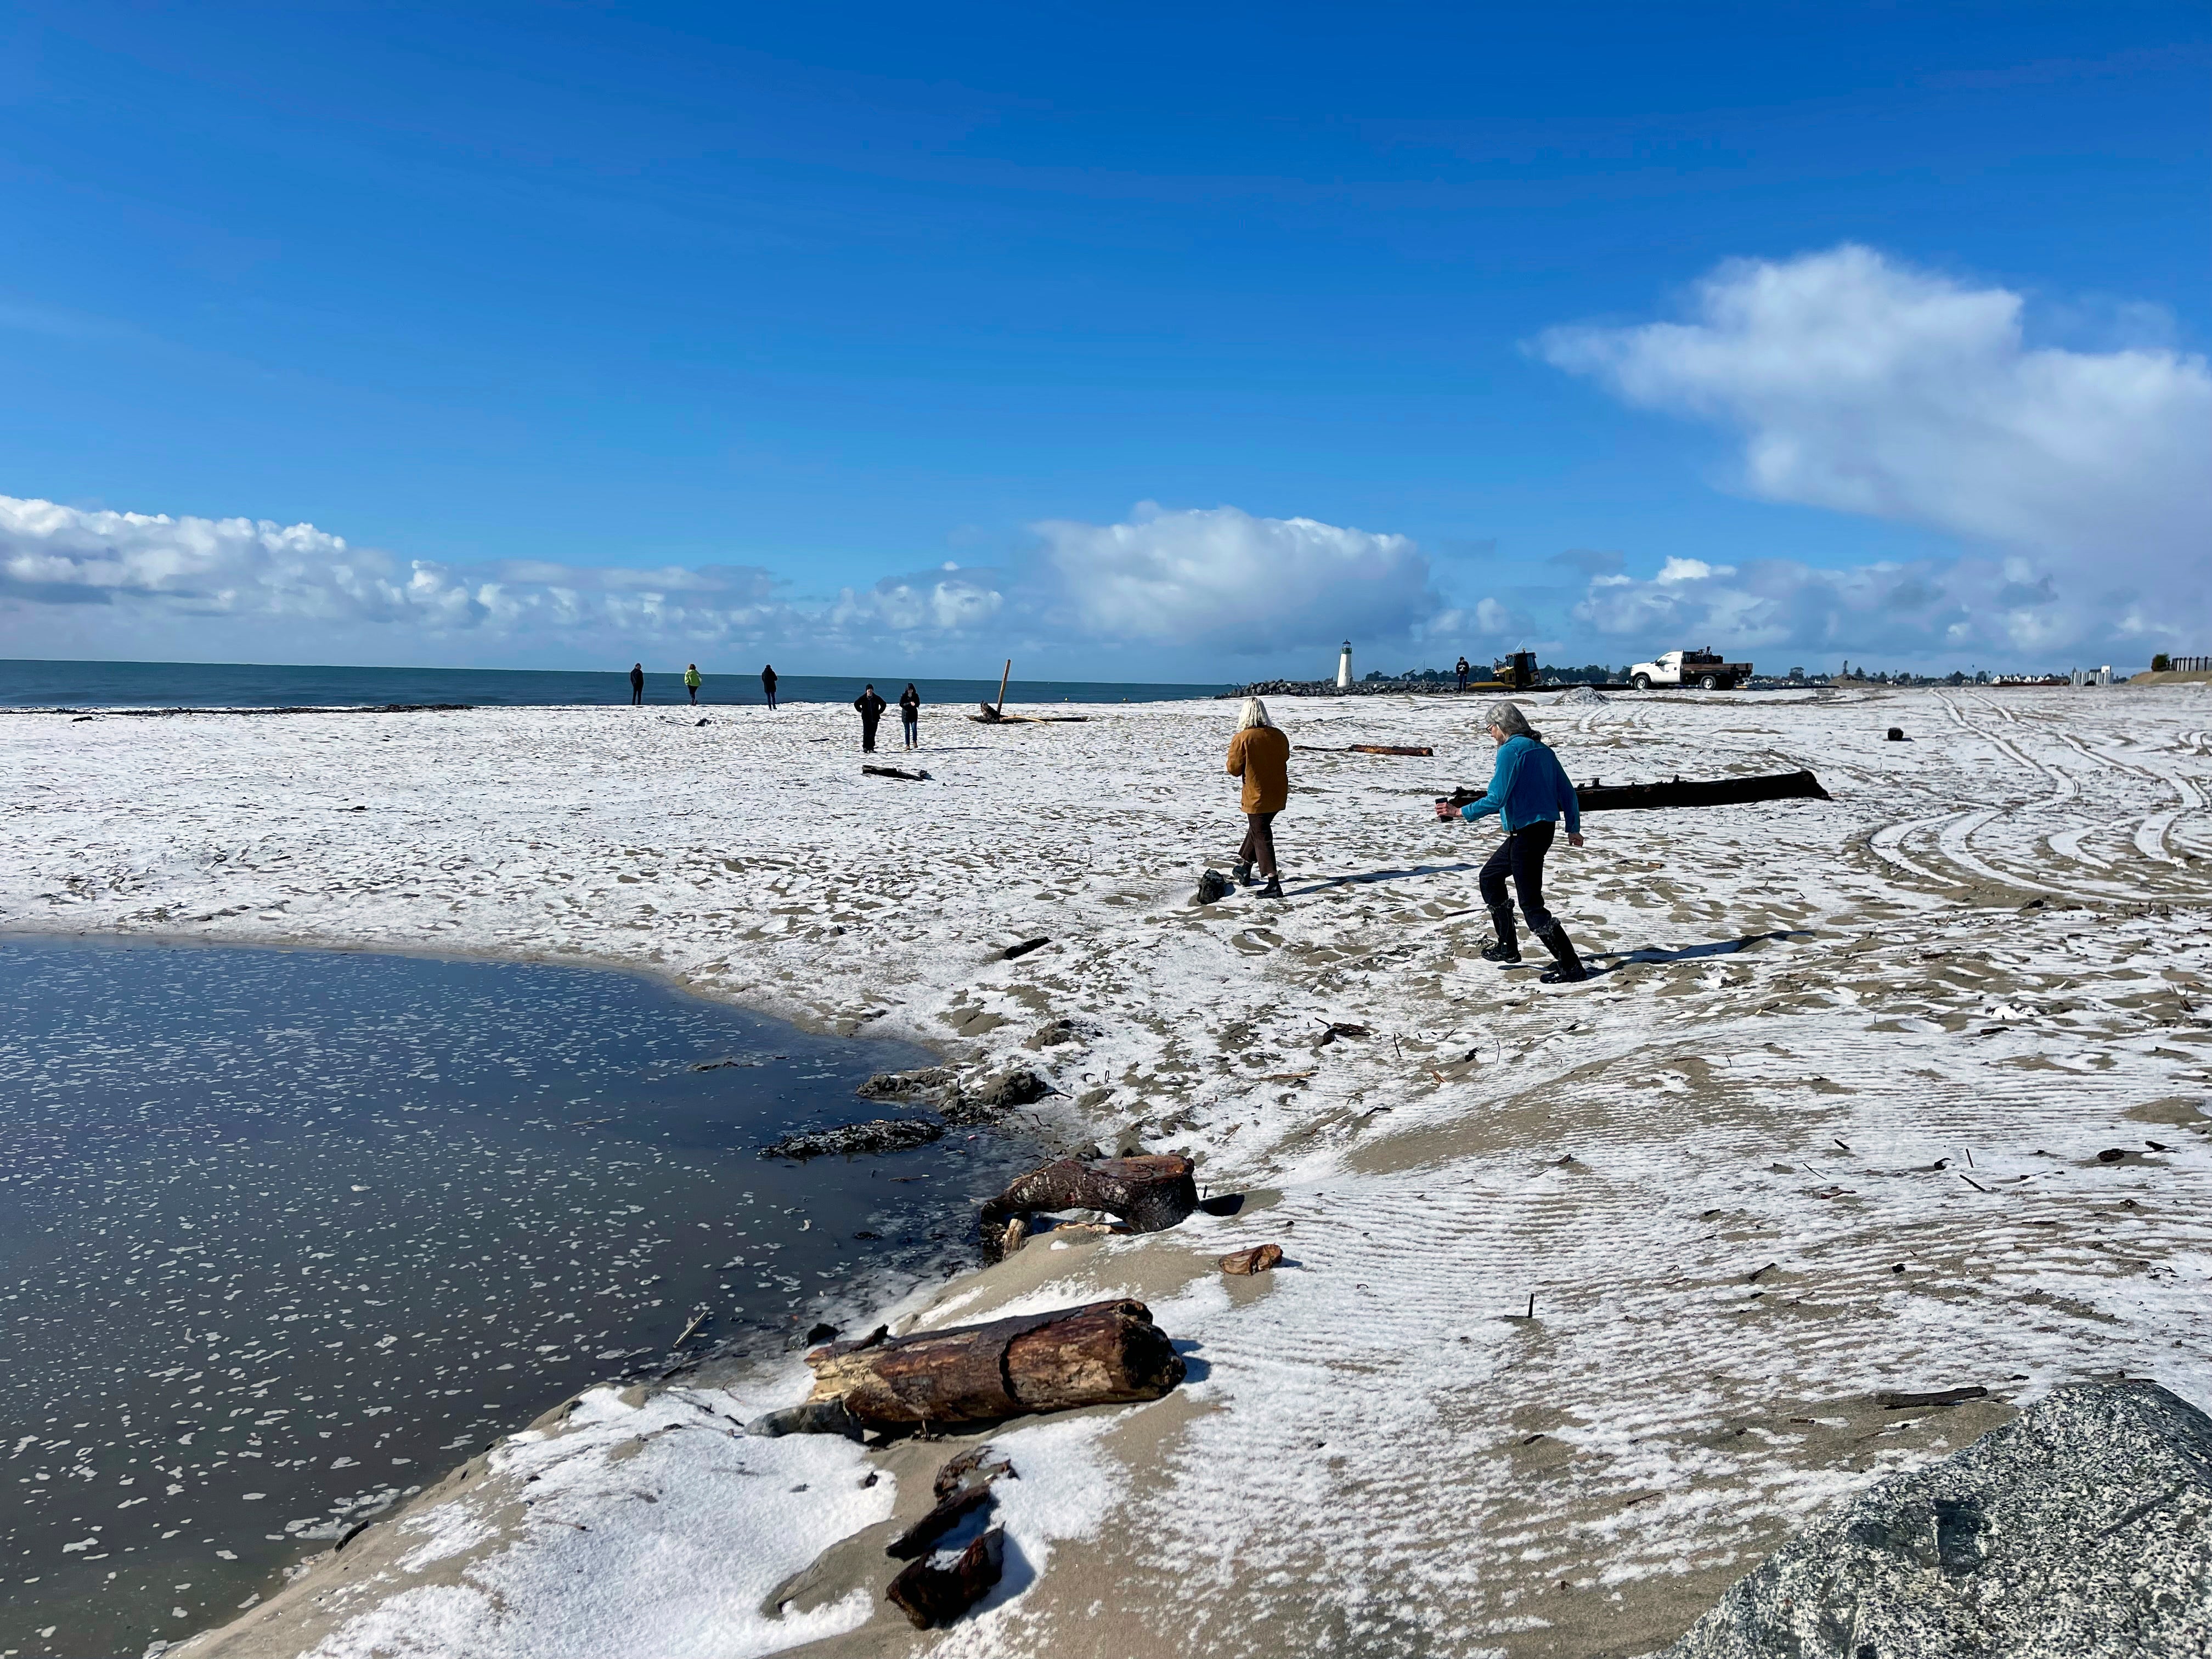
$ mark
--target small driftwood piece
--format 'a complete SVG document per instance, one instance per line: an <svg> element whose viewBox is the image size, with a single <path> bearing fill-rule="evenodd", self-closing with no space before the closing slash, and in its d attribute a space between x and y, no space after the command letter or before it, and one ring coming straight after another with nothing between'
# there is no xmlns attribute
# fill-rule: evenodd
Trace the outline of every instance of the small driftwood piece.
<svg viewBox="0 0 2212 1659"><path fill-rule="evenodd" d="M940 1566L929 1556L914 1561L896 1577L885 1592L887 1600L901 1608L917 1630L954 1622L997 1583L1003 1570L1003 1529L994 1527L976 1538L949 1565Z"/></svg>
<svg viewBox="0 0 2212 1659"><path fill-rule="evenodd" d="M1988 1398L1989 1391L1985 1387L1975 1385L1927 1393L1879 1392L1875 1397L1877 1406L1885 1410L1899 1410L1948 1406Z"/></svg>
<svg viewBox="0 0 2212 1659"><path fill-rule="evenodd" d="M1019 1474L1006 1454L988 1443L971 1448L953 1456L939 1468L933 1481L933 1494L941 1503L965 1487L980 1484L988 1486L1001 1478L1018 1479Z"/></svg>
<svg viewBox="0 0 2212 1659"><path fill-rule="evenodd" d="M1066 1208L1105 1211L1121 1218L1136 1232L1158 1232L1179 1224L1198 1206L1194 1164L1187 1158L1170 1153L1089 1162L1064 1158L1018 1176L1002 1194L982 1206L978 1225L988 1247L1001 1244L1007 1221L1017 1216Z"/></svg>
<svg viewBox="0 0 2212 1659"><path fill-rule="evenodd" d="M1227 1255L1220 1259L1218 1265L1224 1273L1234 1276L1248 1276L1270 1271L1282 1261L1283 1251L1278 1244L1267 1243Z"/></svg>
<svg viewBox="0 0 2212 1659"><path fill-rule="evenodd" d="M1051 942L1048 936L1041 936L1024 940L1006 947L1001 951L1002 959L1010 961L1017 959L1042 947Z"/></svg>
<svg viewBox="0 0 2212 1659"><path fill-rule="evenodd" d="M860 1341L831 1344L807 1353L815 1376L812 1394L803 1411L836 1401L851 1418L874 1428L899 1428L990 1420L1098 1404L1122 1403L1160 1398L1182 1381L1185 1365L1141 1302L1113 1300L893 1339L876 1334Z"/></svg>
<svg viewBox="0 0 2212 1659"><path fill-rule="evenodd" d="M886 1547L884 1554L894 1559L912 1560L932 1553L938 1540L977 1509L992 1501L991 1485L988 1483L958 1487Z"/></svg>
<svg viewBox="0 0 2212 1659"><path fill-rule="evenodd" d="M864 764L861 769L863 775L906 781L930 781L931 775L926 770L909 771L896 767Z"/></svg>

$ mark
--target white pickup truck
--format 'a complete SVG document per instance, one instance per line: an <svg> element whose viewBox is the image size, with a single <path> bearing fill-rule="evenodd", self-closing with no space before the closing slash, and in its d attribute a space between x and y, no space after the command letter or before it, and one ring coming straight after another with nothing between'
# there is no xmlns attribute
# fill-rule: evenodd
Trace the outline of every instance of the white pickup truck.
<svg viewBox="0 0 2212 1659"><path fill-rule="evenodd" d="M1696 686L1707 690L1731 689L1752 676L1753 666L1750 662L1728 662L1708 649L1697 651L1676 650L1662 653L1656 661L1636 664L1630 672L1629 681L1633 689L1643 691L1656 686Z"/></svg>

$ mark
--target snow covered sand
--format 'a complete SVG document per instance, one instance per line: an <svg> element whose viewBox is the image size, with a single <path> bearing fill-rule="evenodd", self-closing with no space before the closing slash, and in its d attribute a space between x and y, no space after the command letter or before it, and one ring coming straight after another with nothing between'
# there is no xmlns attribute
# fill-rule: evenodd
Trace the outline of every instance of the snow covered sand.
<svg viewBox="0 0 2212 1659"><path fill-rule="evenodd" d="M1593 817L1587 852L1554 854L1550 896L1602 975L1558 990L1474 959L1487 933L1472 878L1495 833L1432 821L1428 798L1489 769L1471 702L1383 698L1276 706L1296 744L1434 743L1436 761L1300 751L1280 842L1290 900L1188 902L1199 862L1234 845L1234 786L1218 772L1231 705L1099 707L1089 724L988 729L931 712L927 784L862 777L844 711L495 710L438 714L1 719L0 926L598 958L658 968L698 988L835 1029L914 1036L981 1065L1016 1056L1051 1075L1104 1142L1191 1150L1211 1186L1255 1192L1244 1212L1140 1239L1028 1250L915 1312L932 1323L1131 1290L1188 1349L1194 1381L1159 1405L1024 1426L996 1437L1033 1486L1009 1502L1017 1563L997 1606L947 1637L885 1622L852 1549L778 1620L746 1599L812 1560L827 1536L925 1507L934 1446L870 1459L840 1443L730 1441L729 1417L799 1392L798 1374L633 1406L592 1395L580 1429L492 1454L512 1496L541 1445L574 1449L558 1522L453 1490L356 1543L373 1571L319 1568L205 1652L744 1654L827 1638L823 1653L1629 1654L1668 1639L1810 1509L1889 1469L1942 1455L2059 1380L2125 1372L2212 1406L2204 1298L2212 1265L2212 1016L2203 1000L2212 926L2212 692L2161 689L1650 697L1532 711L1578 781L1815 769L1836 801ZM1873 1393L1986 1384L1999 1403L1883 1412ZM1291 1259L1265 1279L1223 1281L1212 1257L1269 1238ZM409 1569L420 1531L471 1544ZM1000 948L1041 934L1054 943L1010 963Z"/></svg>

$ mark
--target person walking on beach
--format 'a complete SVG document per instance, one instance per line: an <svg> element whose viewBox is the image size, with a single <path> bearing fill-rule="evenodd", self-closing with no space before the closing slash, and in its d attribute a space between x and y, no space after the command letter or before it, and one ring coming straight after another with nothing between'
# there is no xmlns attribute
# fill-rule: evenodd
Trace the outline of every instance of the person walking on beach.
<svg viewBox="0 0 2212 1659"><path fill-rule="evenodd" d="M1543 860L1554 839L1556 822L1564 813L1570 846L1583 848L1577 796L1558 758L1528 723L1518 705L1503 699L1488 706L1484 717L1497 750L1492 777L1485 794L1460 810L1458 815L1469 823L1495 812L1506 830L1505 840L1482 866L1478 885L1496 930L1495 942L1480 952L1484 958L1506 966L1522 961L1507 886L1509 878L1530 928L1554 957L1554 965L1540 976L1547 983L1581 981L1589 975L1564 927L1545 906L1541 889ZM1437 803L1439 819L1453 817L1449 802Z"/></svg>
<svg viewBox="0 0 2212 1659"><path fill-rule="evenodd" d="M912 750L918 749L918 720L921 700L915 684L908 682L897 702L901 712L906 750Z"/></svg>
<svg viewBox="0 0 2212 1659"><path fill-rule="evenodd" d="M1255 869L1266 882L1258 896L1279 899L1283 895L1272 830L1273 820L1287 804L1289 739L1272 721L1262 699L1247 697L1227 753L1226 773L1243 778L1241 805L1249 825L1232 867L1237 881L1253 886Z"/></svg>
<svg viewBox="0 0 2212 1659"><path fill-rule="evenodd" d="M777 677L772 665L766 665L762 671L761 678L767 706L772 709L777 708Z"/></svg>
<svg viewBox="0 0 2212 1659"><path fill-rule="evenodd" d="M633 665L629 676L631 690L631 706L642 706L645 674L641 662Z"/></svg>
<svg viewBox="0 0 2212 1659"><path fill-rule="evenodd" d="M1470 665L1463 654L1457 660L1455 670L1458 692L1464 693L1468 689L1470 673Z"/></svg>
<svg viewBox="0 0 2212 1659"><path fill-rule="evenodd" d="M888 706L870 682L853 705L860 714L862 726L862 745L864 752L875 753L878 727L881 716Z"/></svg>
<svg viewBox="0 0 2212 1659"><path fill-rule="evenodd" d="M683 682L689 696L691 706L696 706L699 688L702 683L702 677L696 663L687 665Z"/></svg>

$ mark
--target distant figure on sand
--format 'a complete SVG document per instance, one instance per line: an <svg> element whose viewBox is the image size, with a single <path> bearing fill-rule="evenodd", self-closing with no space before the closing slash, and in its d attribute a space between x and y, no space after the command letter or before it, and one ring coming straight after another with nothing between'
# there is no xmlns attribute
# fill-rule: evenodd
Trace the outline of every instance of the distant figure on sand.
<svg viewBox="0 0 2212 1659"><path fill-rule="evenodd" d="M1468 690L1471 669L1468 660L1462 654L1457 660L1455 670L1458 692L1463 693Z"/></svg>
<svg viewBox="0 0 2212 1659"><path fill-rule="evenodd" d="M777 707L777 676L772 665L763 665L761 678L767 706L773 709Z"/></svg>
<svg viewBox="0 0 2212 1659"><path fill-rule="evenodd" d="M692 705L696 706L698 691L702 682L702 677L696 663L688 665L683 681Z"/></svg>
<svg viewBox="0 0 2212 1659"><path fill-rule="evenodd" d="M908 683L898 700L902 718L906 749L910 751L918 748L918 720L921 700L914 684Z"/></svg>
<svg viewBox="0 0 2212 1659"><path fill-rule="evenodd" d="M1470 822L1496 812L1507 831L1505 840L1482 867L1478 884L1496 930L1496 941L1480 952L1485 959L1510 966L1522 962L1507 887L1510 877L1528 924L1554 958L1554 966L1540 975L1544 982L1573 982L1587 978L1586 970L1563 927L1546 908L1541 890L1543 859L1553 843L1557 819L1564 813L1571 846L1583 848L1577 795L1559 762L1514 702L1500 700L1486 708L1484 717L1497 749L1492 778L1485 794L1460 810L1458 816ZM1448 802L1437 805L1440 820L1453 816Z"/></svg>
<svg viewBox="0 0 2212 1659"><path fill-rule="evenodd" d="M1283 897L1272 831L1273 819L1287 805L1289 739L1273 725L1262 699L1246 698L1236 732L1229 746L1225 771L1243 779L1241 805L1249 825L1233 866L1235 878L1247 886L1255 885L1255 868L1266 883L1258 896L1267 898Z"/></svg>
<svg viewBox="0 0 2212 1659"><path fill-rule="evenodd" d="M870 682L853 705L860 714L862 726L862 745L864 752L875 752L878 722L887 706Z"/></svg>
<svg viewBox="0 0 2212 1659"><path fill-rule="evenodd" d="M645 674L641 663L634 664L629 676L631 690L631 706L641 706L643 702L643 694Z"/></svg>

